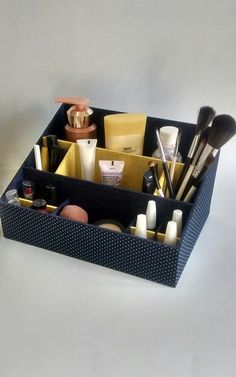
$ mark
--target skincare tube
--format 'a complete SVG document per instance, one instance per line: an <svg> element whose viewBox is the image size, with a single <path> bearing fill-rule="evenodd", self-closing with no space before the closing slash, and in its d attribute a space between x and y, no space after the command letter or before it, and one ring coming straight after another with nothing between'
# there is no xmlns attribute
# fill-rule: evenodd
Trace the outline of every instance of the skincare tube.
<svg viewBox="0 0 236 377"><path fill-rule="evenodd" d="M81 140L77 140L77 143L79 151L81 167L82 174L82 178L86 180L93 181L94 181L95 175L95 159L96 151L97 139L79 139Z"/></svg>
<svg viewBox="0 0 236 377"><path fill-rule="evenodd" d="M101 176L102 183L111 186L119 187L121 184L122 177L125 163L124 161L116 161L110 160L112 161L103 160L99 160L99 165Z"/></svg>
<svg viewBox="0 0 236 377"><path fill-rule="evenodd" d="M40 146L37 144L34 145L34 149L35 165L36 169L41 170L42 170L42 162L41 157Z"/></svg>

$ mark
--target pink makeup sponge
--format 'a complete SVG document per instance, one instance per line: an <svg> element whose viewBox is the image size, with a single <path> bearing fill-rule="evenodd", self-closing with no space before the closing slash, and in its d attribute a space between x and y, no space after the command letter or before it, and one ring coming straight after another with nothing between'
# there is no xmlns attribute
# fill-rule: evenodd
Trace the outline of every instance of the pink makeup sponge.
<svg viewBox="0 0 236 377"><path fill-rule="evenodd" d="M76 221L77 221L84 223L88 223L88 215L86 211L82 208L80 206L74 205L67 205L61 210L60 215L61 217Z"/></svg>

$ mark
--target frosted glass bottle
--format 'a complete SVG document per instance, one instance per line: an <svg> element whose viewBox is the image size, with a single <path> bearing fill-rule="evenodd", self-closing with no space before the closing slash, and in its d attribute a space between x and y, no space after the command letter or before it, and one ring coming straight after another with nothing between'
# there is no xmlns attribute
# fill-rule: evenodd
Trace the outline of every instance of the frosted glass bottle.
<svg viewBox="0 0 236 377"><path fill-rule="evenodd" d="M178 128L176 127L170 126L167 126L160 128L160 132L159 130L161 142L164 150L166 159L170 161L172 160L174 155L176 142L177 140L178 132ZM158 147L153 153L152 156L155 158L160 158L161 156L159 149ZM178 151L177 159L178 163L182 161L182 157L180 153Z"/></svg>

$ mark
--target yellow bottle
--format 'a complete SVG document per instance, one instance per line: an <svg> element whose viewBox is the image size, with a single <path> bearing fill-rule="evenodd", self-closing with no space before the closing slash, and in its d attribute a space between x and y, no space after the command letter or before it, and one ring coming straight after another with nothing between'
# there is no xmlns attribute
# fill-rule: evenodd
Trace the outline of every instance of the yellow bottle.
<svg viewBox="0 0 236 377"><path fill-rule="evenodd" d="M105 140L105 147L112 150L116 151L141 155L143 154L144 135L146 126L147 116L142 113L131 113L127 114L116 114L108 115L104 117Z"/></svg>

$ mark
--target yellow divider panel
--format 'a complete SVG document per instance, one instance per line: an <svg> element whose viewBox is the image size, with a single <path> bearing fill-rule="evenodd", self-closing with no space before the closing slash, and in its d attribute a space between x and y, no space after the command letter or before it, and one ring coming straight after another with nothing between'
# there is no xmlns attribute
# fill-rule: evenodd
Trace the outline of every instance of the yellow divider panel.
<svg viewBox="0 0 236 377"><path fill-rule="evenodd" d="M155 232L150 230L147 230L147 239L151 239L155 240ZM131 226L130 229L130 234L133 236L135 236L135 232L136 228L135 226Z"/></svg>
<svg viewBox="0 0 236 377"><path fill-rule="evenodd" d="M75 178L81 178L80 161L78 161L77 151L78 147L75 143L71 143L71 145L66 154L60 165L58 167L55 173Z"/></svg>
<svg viewBox="0 0 236 377"><path fill-rule="evenodd" d="M157 234L155 231L147 230L147 239L151 239L156 240L159 242L163 243L164 242L165 234L157 232ZM133 236L135 236L135 232L136 228L135 226L131 226L130 229L130 234ZM177 243L181 240L179 239L181 238L177 237Z"/></svg>
<svg viewBox="0 0 236 377"><path fill-rule="evenodd" d="M43 146L41 149L41 154L42 166L42 170L47 171L48 171L49 165L49 161L48 150L47 148Z"/></svg>
<svg viewBox="0 0 236 377"><path fill-rule="evenodd" d="M21 198L19 198L20 202L20 204L23 208L24 207L30 208L32 205L32 201L27 199ZM47 205L46 207L48 212L50 213L54 211L57 207L51 205Z"/></svg>
<svg viewBox="0 0 236 377"><path fill-rule="evenodd" d="M95 183L102 183L101 178L99 166L99 160L120 160L125 162L125 164L121 186L132 190L140 192L142 191L143 177L145 171L148 170L148 162L152 160L157 164L158 164L158 168L160 184L163 185L164 181L164 177L163 172L162 163L160 159L156 159L148 156L142 156L119 152L97 147L96 149L95 170ZM75 178L82 179L81 173L81 169L78 145L75 143L64 142L70 145L70 146L66 155L61 163L55 173ZM174 179L174 185L177 181L178 177L179 177L183 167L183 164L177 162Z"/></svg>

